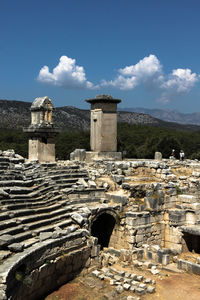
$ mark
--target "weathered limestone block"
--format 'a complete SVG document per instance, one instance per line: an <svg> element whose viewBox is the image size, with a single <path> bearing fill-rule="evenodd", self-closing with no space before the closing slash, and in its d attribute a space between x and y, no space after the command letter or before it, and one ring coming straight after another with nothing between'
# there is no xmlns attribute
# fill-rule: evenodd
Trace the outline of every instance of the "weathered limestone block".
<svg viewBox="0 0 200 300"><path fill-rule="evenodd" d="M124 175L114 175L113 173L112 177L113 181L117 183L118 184L122 184L124 180Z"/></svg>
<svg viewBox="0 0 200 300"><path fill-rule="evenodd" d="M162 208L163 203L164 205L164 198L160 197L145 197L144 200L144 202L146 209L155 210L161 210Z"/></svg>
<svg viewBox="0 0 200 300"><path fill-rule="evenodd" d="M7 150L2 152L2 156L8 157L12 157L10 158L15 157L15 151L13 149L9 149Z"/></svg>
<svg viewBox="0 0 200 300"><path fill-rule="evenodd" d="M76 149L71 153L70 154L70 160L83 161L85 161L86 155L86 150L84 149Z"/></svg>
<svg viewBox="0 0 200 300"><path fill-rule="evenodd" d="M155 154L154 159L160 161L162 160L162 153L160 152L155 152Z"/></svg>
<svg viewBox="0 0 200 300"><path fill-rule="evenodd" d="M185 261L181 259L179 259L178 262L178 269L184 270L195 274L200 275L200 265L198 264L196 264L191 262Z"/></svg>
<svg viewBox="0 0 200 300"><path fill-rule="evenodd" d="M0 248L3 247L4 247L11 244L12 242L13 244L14 238L13 236L8 234L3 234L5 235L1 235L0 238Z"/></svg>
<svg viewBox="0 0 200 300"><path fill-rule="evenodd" d="M186 195L180 194L182 195L178 195L178 201L180 201L180 203L193 203L197 202L197 197L193 195Z"/></svg>
<svg viewBox="0 0 200 300"><path fill-rule="evenodd" d="M84 222L84 218L79 214L75 212L75 213L72 214L71 217L74 221L80 225L82 225Z"/></svg>

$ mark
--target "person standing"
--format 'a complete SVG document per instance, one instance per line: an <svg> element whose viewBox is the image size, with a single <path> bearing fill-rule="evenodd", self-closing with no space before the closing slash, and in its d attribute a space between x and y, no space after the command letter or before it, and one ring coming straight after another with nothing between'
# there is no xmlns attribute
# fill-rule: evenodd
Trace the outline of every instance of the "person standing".
<svg viewBox="0 0 200 300"><path fill-rule="evenodd" d="M180 160L183 161L185 156L184 152L183 151L182 149L180 152Z"/></svg>

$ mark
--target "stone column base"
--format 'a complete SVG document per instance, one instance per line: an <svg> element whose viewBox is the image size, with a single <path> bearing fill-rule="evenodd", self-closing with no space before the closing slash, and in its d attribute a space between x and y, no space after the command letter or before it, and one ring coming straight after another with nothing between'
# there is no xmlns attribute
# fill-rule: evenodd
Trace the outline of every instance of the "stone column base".
<svg viewBox="0 0 200 300"><path fill-rule="evenodd" d="M87 163L91 162L95 160L111 160L118 161L122 160L122 153L120 152L96 152L88 151L87 150L85 159L86 163Z"/></svg>

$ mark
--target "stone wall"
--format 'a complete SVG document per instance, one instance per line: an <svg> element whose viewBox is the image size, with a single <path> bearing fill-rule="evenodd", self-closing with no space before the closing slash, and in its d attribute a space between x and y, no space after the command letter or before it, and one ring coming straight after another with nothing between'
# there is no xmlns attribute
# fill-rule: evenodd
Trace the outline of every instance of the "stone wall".
<svg viewBox="0 0 200 300"><path fill-rule="evenodd" d="M1 289L0 299L4 299L21 300L28 299L32 300L39 299L46 294L56 289L61 285L74 278L86 265L90 256L92 243L87 241L84 230L78 232L72 233L65 237L56 239L53 241L49 240L41 242L39 247L34 246L21 253L16 254L13 261L12 257L3 265L4 271L1 275L0 279Z"/></svg>

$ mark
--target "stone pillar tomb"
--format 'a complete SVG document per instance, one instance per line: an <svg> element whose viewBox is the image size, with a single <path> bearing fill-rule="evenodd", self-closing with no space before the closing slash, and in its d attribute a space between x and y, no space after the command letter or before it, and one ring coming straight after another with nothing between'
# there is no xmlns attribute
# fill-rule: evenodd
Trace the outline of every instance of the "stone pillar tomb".
<svg viewBox="0 0 200 300"><path fill-rule="evenodd" d="M51 101L48 97L40 97L35 99L31 106L31 125L28 127L23 129L24 132L28 133L29 137L29 144L28 155L29 153L28 160L33 161L37 160L40 162L55 162L55 144L54 140L59 130L54 126L52 118L52 114L54 107Z"/></svg>
<svg viewBox="0 0 200 300"><path fill-rule="evenodd" d="M86 99L86 103L87 102L91 104L90 131L90 140L91 152L86 152L86 158L102 157L120 160L121 158L121 153L117 151L117 104L122 101L119 99L115 99L109 95L98 95L93 99Z"/></svg>

